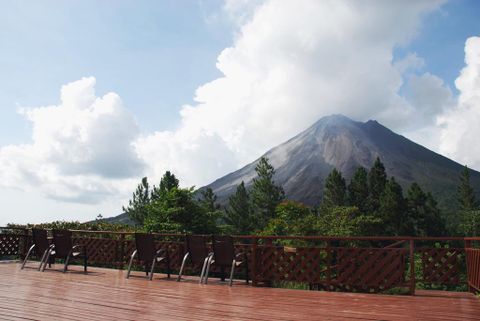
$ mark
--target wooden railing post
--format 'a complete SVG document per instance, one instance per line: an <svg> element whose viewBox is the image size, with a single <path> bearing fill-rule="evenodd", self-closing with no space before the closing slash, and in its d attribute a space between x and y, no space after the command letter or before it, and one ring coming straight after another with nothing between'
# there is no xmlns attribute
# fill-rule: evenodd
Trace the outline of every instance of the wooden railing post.
<svg viewBox="0 0 480 321"><path fill-rule="evenodd" d="M465 249L473 247L472 246L472 241L470 240L464 240L464 245Z"/></svg>
<svg viewBox="0 0 480 321"><path fill-rule="evenodd" d="M472 242L469 240L464 240L464 245L465 261L466 265L467 281L468 291L472 293L474 293L475 292L472 286L471 287L470 279L472 271L469 265L469 250L472 246Z"/></svg>
<svg viewBox="0 0 480 321"><path fill-rule="evenodd" d="M120 234L120 268L122 269L124 268L125 260L125 234L121 233L123 234Z"/></svg>
<svg viewBox="0 0 480 321"><path fill-rule="evenodd" d="M28 250L28 229L24 228L25 229L21 229L22 233L20 237L19 236L18 253L19 259L23 260L25 257Z"/></svg>
<svg viewBox="0 0 480 321"><path fill-rule="evenodd" d="M253 238L251 257L252 267L251 271L252 269L252 284L253 286L257 286L257 251L258 241L256 237Z"/></svg>
<svg viewBox="0 0 480 321"><path fill-rule="evenodd" d="M415 259L414 254L415 256L414 249L414 239L412 238L410 238L409 245L410 249L409 253L410 259L410 293L411 295L415 295L416 280L415 279Z"/></svg>
<svg viewBox="0 0 480 321"><path fill-rule="evenodd" d="M326 250L327 248L327 272L326 270L327 276L327 288L329 292L331 289L331 284L332 278L331 280L332 258L332 253L331 240L328 240Z"/></svg>

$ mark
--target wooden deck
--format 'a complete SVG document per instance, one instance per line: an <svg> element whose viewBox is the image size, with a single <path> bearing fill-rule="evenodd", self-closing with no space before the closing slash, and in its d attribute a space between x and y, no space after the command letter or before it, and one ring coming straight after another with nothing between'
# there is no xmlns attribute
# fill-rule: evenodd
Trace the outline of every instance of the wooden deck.
<svg viewBox="0 0 480 321"><path fill-rule="evenodd" d="M403 320L480 320L480 300L471 294L431 291L419 291L416 296L404 296L338 293L249 287L237 282L232 288L213 280L209 285L200 285L192 280L179 282L166 279L164 275L159 275L151 282L143 278L144 274L136 272L137 277L125 280L125 271L96 268L90 268L88 274L81 273L79 267L72 266L72 271L65 274L48 269L42 274L31 267L21 271L17 263L0 263L0 320L210 320Z"/></svg>

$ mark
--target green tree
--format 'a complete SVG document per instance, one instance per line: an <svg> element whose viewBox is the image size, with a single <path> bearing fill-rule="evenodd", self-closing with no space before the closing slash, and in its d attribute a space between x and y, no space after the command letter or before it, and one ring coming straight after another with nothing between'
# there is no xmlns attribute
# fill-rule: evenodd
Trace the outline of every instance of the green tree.
<svg viewBox="0 0 480 321"><path fill-rule="evenodd" d="M217 197L213 191L210 187L209 187L200 192L200 196L201 196L199 200L200 205L208 212L213 212L219 209L219 205L217 203L216 205Z"/></svg>
<svg viewBox="0 0 480 321"><path fill-rule="evenodd" d="M308 207L301 203L290 201L282 201L276 208L276 214L274 218L270 219L267 225L261 234L266 235L315 235L316 231L315 227L316 221L316 217Z"/></svg>
<svg viewBox="0 0 480 321"><path fill-rule="evenodd" d="M437 202L429 191L427 194L426 211L427 215L423 221L419 223L419 228L423 230L427 236L444 236L447 232L445 219L443 218Z"/></svg>
<svg viewBox="0 0 480 321"><path fill-rule="evenodd" d="M204 212L204 216L206 220L206 224L204 228L209 231L217 231L217 222L222 219L223 213L220 209L220 205L216 203L217 197L211 188L207 188L204 190L202 190L200 194L201 196L198 202L200 206Z"/></svg>
<svg viewBox="0 0 480 321"><path fill-rule="evenodd" d="M407 201L407 211L410 222L414 222L413 227L413 233L411 236L417 235L418 236L427 236L428 234L425 230L424 222L427 218L428 213L426 208L427 196L423 191L420 186L416 183L412 183L407 192L406 203Z"/></svg>
<svg viewBox="0 0 480 321"><path fill-rule="evenodd" d="M133 194L131 200L129 200L129 205L126 207L122 207L123 211L127 213L130 219L134 221L137 225L143 225L146 213L146 207L150 202L150 198L149 185L147 177L144 177L141 181L136 190Z"/></svg>
<svg viewBox="0 0 480 321"><path fill-rule="evenodd" d="M441 216L440 211L437 206L437 203L430 193L426 194L417 183L413 183L409 188L407 192L406 203L407 201L407 211L408 217L407 221L413 223L413 229L411 235L422 236L440 236L444 234L445 224Z"/></svg>
<svg viewBox="0 0 480 321"><path fill-rule="evenodd" d="M162 178L158 187L154 186L154 187L151 194L151 199L154 200L160 198L161 198L174 188L179 188L179 180L170 171L166 171Z"/></svg>
<svg viewBox="0 0 480 321"><path fill-rule="evenodd" d="M366 169L360 166L355 172L353 177L350 182L348 186L348 204L351 206L356 206L363 213L368 212L368 198L369 194L368 183L368 173Z"/></svg>
<svg viewBox="0 0 480 321"><path fill-rule="evenodd" d="M363 215L357 207L336 206L338 207L323 208L320 214L320 216L316 224L317 234L327 236L356 236L375 235L373 231L377 231L381 223L381 220L370 215Z"/></svg>
<svg viewBox="0 0 480 321"><path fill-rule="evenodd" d="M170 232L189 233L204 234L215 233L217 230L216 222L219 212L208 212L200 203L195 200L194 195L193 188L184 188L172 187L169 189L164 189L161 194L161 197L154 199L147 208L147 216L145 220L145 230L152 232Z"/></svg>
<svg viewBox="0 0 480 321"><path fill-rule="evenodd" d="M335 206L340 206L345 205L346 193L346 185L345 180L340 173L335 167L331 172L326 178L324 191L323 200L324 205L328 207Z"/></svg>
<svg viewBox="0 0 480 321"><path fill-rule="evenodd" d="M230 232L234 234L245 235L251 234L255 228L255 222L252 211L252 207L250 201L248 192L245 187L243 180L237 187L235 194L234 194L229 197L229 201L227 207L225 211L224 220L230 227Z"/></svg>
<svg viewBox="0 0 480 321"><path fill-rule="evenodd" d="M377 156L374 164L370 170L368 175L369 197L369 209L372 213L377 211L380 206L380 198L384 190L387 181L387 177L384 165Z"/></svg>
<svg viewBox="0 0 480 321"><path fill-rule="evenodd" d="M475 237L479 237L480 235L480 209L464 211L462 211L461 216L460 230L463 236Z"/></svg>
<svg viewBox="0 0 480 321"><path fill-rule="evenodd" d="M460 205L460 210L467 211L475 209L477 204L475 198L474 191L470 184L470 171L466 165L460 175L460 183L458 187L457 192L458 201Z"/></svg>
<svg viewBox="0 0 480 321"><path fill-rule="evenodd" d="M407 235L412 233L413 223L406 214L406 204L401 186L396 181L394 177L391 177L387 182L383 193L380 198L380 204L379 213L384 225L384 229L387 235Z"/></svg>
<svg viewBox="0 0 480 321"><path fill-rule="evenodd" d="M284 192L282 187L276 185L273 179L275 172L274 167L270 165L267 157L262 157L257 164L255 169L257 174L257 177L253 179L253 185L251 193L251 198L259 229L263 229L269 220L275 216L275 208L284 198Z"/></svg>

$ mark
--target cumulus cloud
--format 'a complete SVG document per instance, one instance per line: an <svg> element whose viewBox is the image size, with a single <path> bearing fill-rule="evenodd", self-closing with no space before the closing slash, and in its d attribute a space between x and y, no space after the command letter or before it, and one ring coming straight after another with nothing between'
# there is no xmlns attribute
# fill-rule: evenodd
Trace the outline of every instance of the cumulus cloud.
<svg viewBox="0 0 480 321"><path fill-rule="evenodd" d="M410 55L401 66L393 61L393 52L396 47L406 43L415 36L418 30L422 17L440 6L441 1L424 1L406 2L390 1L372 2L342 1L266 1L255 8L251 20L243 24L232 47L226 48L218 57L217 66L223 76L198 88L195 97L196 104L182 107L182 124L179 130L184 137L194 137L200 133L207 132L218 137L235 156L238 167L254 159L271 147L289 138L323 116L334 113L341 113L359 120L374 118L395 129L411 128L411 118L417 111L417 107L399 93L404 83L404 72L410 68L417 68L420 59ZM423 91L433 87L433 76L426 75L416 82L424 87ZM434 119L436 115L442 112L424 104L424 115ZM419 90L415 94L415 99L421 99L423 92ZM237 11L235 6L230 6L226 2L233 14ZM167 132L159 136L158 147ZM208 183L202 180L197 183Z"/></svg>
<svg viewBox="0 0 480 321"><path fill-rule="evenodd" d="M70 83L61 88L61 104L43 107L24 108L19 111L33 124L32 144L6 146L0 149L0 175L2 185L24 189L39 187L45 196L60 200L78 202L97 202L109 195L115 195L128 178L138 175L144 168L144 163L137 155L133 146L134 140L138 138L138 127L132 115L124 108L118 95L109 93L100 98L95 95L95 78L89 77Z"/></svg>
<svg viewBox="0 0 480 321"><path fill-rule="evenodd" d="M441 128L440 152L464 164L467 164L476 169L480 169L480 145L477 140L480 135L480 37L471 37L466 41L465 48L465 66L462 70L460 76L456 79L455 84L460 93L456 107L449 110L438 119L438 124Z"/></svg>
<svg viewBox="0 0 480 321"><path fill-rule="evenodd" d="M226 145L224 140L216 134L212 132L204 131L179 130L175 132L157 132L151 135L141 137L136 141L135 146L139 156L149 164L148 176L152 179L153 182L158 182L166 170L170 170L179 178L182 186L193 186L202 187L198 184L204 184L236 168L237 162L234 154Z"/></svg>
<svg viewBox="0 0 480 321"><path fill-rule="evenodd" d="M421 75L412 75L406 83L407 91L406 96L412 106L414 106L412 114L409 120L410 128L418 129L427 128L435 124L438 116L454 107L455 101L452 92L442 79L427 72Z"/></svg>
<svg viewBox="0 0 480 321"><path fill-rule="evenodd" d="M27 109L21 112L33 123L33 143L25 146L6 146L0 150L0 177L11 186L22 180L41 187L45 194L56 199L94 202L100 198L133 189L134 183L144 174L156 183L165 170L172 170L184 185L203 185L257 158L268 149L290 138L323 116L339 112L358 120L376 119L395 130L421 133L431 129L437 118L455 105L451 92L441 79L427 72L420 73L425 64L414 52L394 61L394 48L407 44L419 31L423 17L441 6L443 1L329 1L304 0L298 1L268 0L263 2L253 1L227 1L224 8L240 25L232 46L222 51L216 65L223 76L199 87L195 93L194 104L182 106L180 114L181 122L177 129L140 135L133 116L124 108L118 95L110 93L98 98L94 93L94 78L86 78L65 86L62 90L61 105ZM471 92L478 87L470 69L475 69L478 78L478 62L469 62L457 84L465 102L457 109L472 113L474 103ZM460 139L443 142L442 150L453 152ZM452 130L456 125L444 117L442 123L446 130Z"/></svg>

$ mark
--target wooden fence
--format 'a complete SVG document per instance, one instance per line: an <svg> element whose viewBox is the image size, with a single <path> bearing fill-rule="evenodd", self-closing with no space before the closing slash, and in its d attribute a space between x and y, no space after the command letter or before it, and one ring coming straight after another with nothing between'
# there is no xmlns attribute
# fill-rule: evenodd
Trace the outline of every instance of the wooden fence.
<svg viewBox="0 0 480 321"><path fill-rule="evenodd" d="M320 237L276 236L234 236L236 252L243 252L247 254L252 281L255 286L264 285L271 285L276 282L296 282L306 284L312 289L332 291L381 292L396 288L406 288L410 293L414 293L417 282L446 289L464 284L473 292L480 291L480 248L476 248L474 244L479 244L480 238L458 238L376 237ZM111 267L124 269L134 248L134 232L86 231L73 230L74 242L86 245L90 265ZM0 228L0 257L23 257L31 243L31 236L28 230ZM155 234L159 247L168 249L171 261L171 268L178 271L185 251L183 235L173 234Z"/></svg>
<svg viewBox="0 0 480 321"><path fill-rule="evenodd" d="M480 292L480 238L465 238L465 247L467 267L467 274L468 278L467 279L468 285L470 292Z"/></svg>

